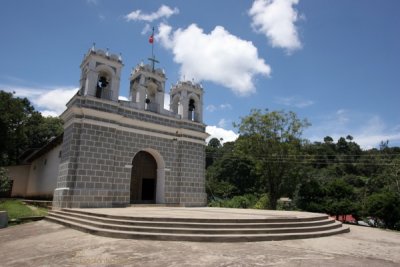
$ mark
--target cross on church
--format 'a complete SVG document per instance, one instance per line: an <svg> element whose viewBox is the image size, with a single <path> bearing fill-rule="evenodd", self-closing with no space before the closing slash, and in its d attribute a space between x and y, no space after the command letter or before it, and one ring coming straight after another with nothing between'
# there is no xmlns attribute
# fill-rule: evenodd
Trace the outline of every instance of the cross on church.
<svg viewBox="0 0 400 267"><path fill-rule="evenodd" d="M151 58L148 58L148 60L152 62L152 69L153 73L155 69L155 63L159 63L158 59L157 61L156 59L154 55L154 53Z"/></svg>

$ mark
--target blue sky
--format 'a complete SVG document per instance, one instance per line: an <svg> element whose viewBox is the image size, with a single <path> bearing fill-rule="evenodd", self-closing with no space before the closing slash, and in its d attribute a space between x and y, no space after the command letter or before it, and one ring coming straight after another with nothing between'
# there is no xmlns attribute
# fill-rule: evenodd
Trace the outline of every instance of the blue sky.
<svg viewBox="0 0 400 267"><path fill-rule="evenodd" d="M151 55L151 47L148 42L151 26L156 27L155 53L167 75L167 94L172 84L183 78L201 82L205 90L204 103L204 118L209 133L228 141L235 137L236 130L231 124L249 113L252 108L293 111L302 118L306 118L313 124L304 133L304 137L314 141L321 141L328 134L335 139L350 134L364 148L377 147L382 140L389 140L389 145L400 146L400 1L394 0L373 1L369 0L278 0L236 1L220 0L186 1L92 0L72 1L50 0L2 0L0 4L0 50L2 54L0 68L0 89L14 91L20 96L27 96L44 115L59 115L79 84L80 72L79 66L84 55L95 41L97 48L109 48L112 53L121 53L125 65L122 73L120 95L128 97L129 75L130 69Z"/></svg>

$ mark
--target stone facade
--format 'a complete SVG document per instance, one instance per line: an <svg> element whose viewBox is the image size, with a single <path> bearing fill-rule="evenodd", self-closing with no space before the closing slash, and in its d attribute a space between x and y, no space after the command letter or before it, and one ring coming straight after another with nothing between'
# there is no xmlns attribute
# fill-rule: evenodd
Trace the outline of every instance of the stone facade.
<svg viewBox="0 0 400 267"><path fill-rule="evenodd" d="M145 109L151 102L146 98L146 104L129 101L116 101L108 96L103 98L89 92L96 92L93 88L83 88L89 84L95 85L96 81L81 81L82 89L67 103L67 109L61 116L64 121L64 135L57 187L54 192L53 207L60 208L69 207L73 208L126 206L133 202L131 190L132 174L132 168L142 168L132 164L135 155L141 151L145 151L153 156L157 164L157 173L154 203L177 204L184 206L202 206L206 205L205 182L205 140L208 136L205 132L205 125L193 118L189 119L176 112L162 109L154 110ZM148 72L154 75L161 75L160 71L154 71L142 66L132 76L141 77L144 89L136 90L149 94L146 90L146 79ZM107 58L105 54L97 53L92 48L83 60L89 64L82 64L97 66L91 60L97 60L100 54L102 64L107 64ZM121 71L116 68L117 72L106 74L113 79L119 81L119 76L112 76ZM86 79L93 79L95 72L89 71L91 75L81 74ZM112 95L118 94L114 86ZM185 86L191 85L191 82L183 82ZM201 99L202 95L197 94L197 99ZM143 100L143 95L136 98ZM108 60L116 61L115 57ZM88 70L81 67L83 72ZM163 91L164 85L159 88Z"/></svg>

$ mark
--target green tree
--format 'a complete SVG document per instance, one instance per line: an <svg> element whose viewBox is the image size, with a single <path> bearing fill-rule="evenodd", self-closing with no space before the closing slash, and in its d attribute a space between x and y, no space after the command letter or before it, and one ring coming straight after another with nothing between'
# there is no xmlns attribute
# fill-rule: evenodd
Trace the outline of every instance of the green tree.
<svg viewBox="0 0 400 267"><path fill-rule="evenodd" d="M380 193L375 193L371 195L367 198L366 207L366 214L375 218L376 225L380 219L383 223L386 228L400 230L400 196L393 192L382 192Z"/></svg>
<svg viewBox="0 0 400 267"><path fill-rule="evenodd" d="M326 185L326 207L325 205L326 212L332 215L336 215L337 220L339 215L344 215L351 214L355 212L357 208L355 201L356 199L356 195L353 187L347 183L342 179L335 179L331 181Z"/></svg>
<svg viewBox="0 0 400 267"><path fill-rule="evenodd" d="M237 195L242 195L248 193L258 193L260 186L256 183L260 180L255 172L255 166L253 161L248 157L228 153L214 163L207 171L207 179L210 191L214 196L226 198L227 197L231 197Z"/></svg>
<svg viewBox="0 0 400 267"><path fill-rule="evenodd" d="M332 144L334 140L333 139L333 138L329 136L325 136L327 137L324 137L324 142L327 144Z"/></svg>
<svg viewBox="0 0 400 267"><path fill-rule="evenodd" d="M390 190L400 195L400 155L399 155L391 161L391 163L387 166L383 172L384 182L386 187Z"/></svg>
<svg viewBox="0 0 400 267"><path fill-rule="evenodd" d="M251 157L256 164L256 168L268 192L271 209L276 209L277 205L277 200L280 198L287 180L293 178L288 176L296 166L297 157L299 154L302 141L300 138L303 129L309 125L308 121L299 119L295 113L291 112L286 113L282 111L263 112L260 110L252 110L249 115L241 119L240 123L234 125L239 129L240 138L236 141L238 148L242 153Z"/></svg>
<svg viewBox="0 0 400 267"><path fill-rule="evenodd" d="M18 157L27 146L28 142L28 138L26 134L26 130L25 126L31 115L34 111L34 109L27 98L15 98L13 94L8 92L0 91L0 166L14 164L18 161Z"/></svg>
<svg viewBox="0 0 400 267"><path fill-rule="evenodd" d="M45 144L51 139L59 135L63 132L63 127L62 120L58 117L43 117L39 112L35 112L28 121L26 125L27 135L29 139L28 144L29 148L39 148Z"/></svg>
<svg viewBox="0 0 400 267"><path fill-rule="evenodd" d="M9 177L8 173L6 169L2 167L0 167L0 193L10 191L11 181Z"/></svg>
<svg viewBox="0 0 400 267"><path fill-rule="evenodd" d="M51 138L59 135L63 132L62 122L59 118L43 117L40 113L36 111L27 98L23 98L15 97L13 93L11 93L0 91L0 166L18 164L22 153L29 148L38 148L45 144Z"/></svg>
<svg viewBox="0 0 400 267"><path fill-rule="evenodd" d="M205 149L206 151L206 169L213 164L216 159L219 155L220 149L222 145L221 145L220 141L216 138L212 138L208 143L208 144Z"/></svg>
<svg viewBox="0 0 400 267"><path fill-rule="evenodd" d="M321 182L316 179L312 178L302 182L298 187L295 198L295 203L297 207L303 210L313 212L324 212L325 208L324 204L326 195L326 191Z"/></svg>
<svg viewBox="0 0 400 267"><path fill-rule="evenodd" d="M208 146L211 147L216 148L220 148L222 146L220 140L217 138L213 138L208 142Z"/></svg>

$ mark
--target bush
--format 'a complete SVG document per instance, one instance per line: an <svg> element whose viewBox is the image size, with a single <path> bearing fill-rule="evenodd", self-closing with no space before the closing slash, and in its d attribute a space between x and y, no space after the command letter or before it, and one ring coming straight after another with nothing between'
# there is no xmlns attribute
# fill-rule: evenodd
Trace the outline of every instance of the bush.
<svg viewBox="0 0 400 267"><path fill-rule="evenodd" d="M269 207L269 198L267 194L262 194L261 196L253 207L255 209L268 209Z"/></svg>
<svg viewBox="0 0 400 267"><path fill-rule="evenodd" d="M10 189L11 185L11 181L9 177L7 169L0 167L0 193L3 192L8 192Z"/></svg>
<svg viewBox="0 0 400 267"><path fill-rule="evenodd" d="M277 202L277 210L294 210L296 209L294 205L292 200L286 201L281 200L283 199L279 199Z"/></svg>
<svg viewBox="0 0 400 267"><path fill-rule="evenodd" d="M249 194L245 194L247 195L237 196L232 197L234 198L228 199L219 199L211 201L208 206L211 207L215 207L236 208L251 208L255 206L258 200L258 199L255 195Z"/></svg>
<svg viewBox="0 0 400 267"><path fill-rule="evenodd" d="M316 179L310 179L298 185L297 189L296 189L294 201L297 208L306 211L315 212L319 212L324 211L325 204L324 203L326 195L326 191L322 184Z"/></svg>
<svg viewBox="0 0 400 267"><path fill-rule="evenodd" d="M384 222L385 227L391 229L400 230L399 225L400 227L400 197L396 193L392 192L384 192L380 193L375 193L371 195L367 198L366 207L366 213L370 216L374 217L375 221L379 221L380 220Z"/></svg>

